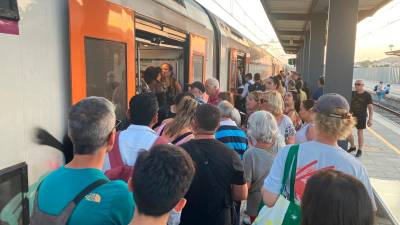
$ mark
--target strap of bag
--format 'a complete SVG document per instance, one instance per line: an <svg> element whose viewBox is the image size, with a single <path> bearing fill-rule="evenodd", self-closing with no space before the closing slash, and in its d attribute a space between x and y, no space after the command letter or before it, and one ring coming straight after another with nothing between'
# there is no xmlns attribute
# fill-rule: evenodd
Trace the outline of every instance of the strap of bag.
<svg viewBox="0 0 400 225"><path fill-rule="evenodd" d="M192 132L187 132L178 137L174 140L170 143L173 144L174 144L174 145L178 143L189 136L193 134Z"/></svg>
<svg viewBox="0 0 400 225"><path fill-rule="evenodd" d="M115 168L124 165L122 159L119 147L119 138L120 132L117 132L115 137L115 141L112 149L108 154L111 168Z"/></svg>
<svg viewBox="0 0 400 225"><path fill-rule="evenodd" d="M106 183L108 183L108 180L104 179L99 179L89 185L78 194L73 200L73 201L75 204L76 205L88 194L93 190L98 187Z"/></svg>
<svg viewBox="0 0 400 225"><path fill-rule="evenodd" d="M289 200L294 200L294 187L296 171L297 163L297 155L299 147L298 143L297 145L292 145L289 150L288 153L285 164L283 180L282 179L281 195L285 189L290 172L290 195Z"/></svg>

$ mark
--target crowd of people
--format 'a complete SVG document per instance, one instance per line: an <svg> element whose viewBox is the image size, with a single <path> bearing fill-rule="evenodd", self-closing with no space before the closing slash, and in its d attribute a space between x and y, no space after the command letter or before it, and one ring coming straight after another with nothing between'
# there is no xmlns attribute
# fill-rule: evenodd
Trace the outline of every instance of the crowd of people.
<svg viewBox="0 0 400 225"><path fill-rule="evenodd" d="M116 118L113 104L104 97L87 97L71 107L68 117L68 136L72 144L73 158L65 165L50 174L40 183L36 195L30 224L109 224L156 225L160 224L203 225L229 225L250 224L255 221L262 205L273 207L283 190L284 195L294 195L296 204L301 205L303 225L335 224L372 225L376 206L372 190L365 167L349 153L355 149L354 140L348 152L337 145L339 140L350 139L353 128L357 125L358 130L365 129L366 116L370 127L373 113L363 109L371 104L361 89L356 89L356 101L349 104L343 96L333 93L323 94L324 77L318 79L318 87L312 94L298 73L287 74L283 71L262 81L260 74L245 74L238 90L222 92L217 78L209 78L204 83L197 81L190 84L186 93L174 76L171 64L165 64L160 67L148 67L144 73L144 81L147 85L142 93L131 97L126 115L130 125L125 129L117 131L119 122ZM298 145L294 193L290 193L289 184L283 185L284 166L290 150L293 145ZM357 86L363 81L355 81Z"/></svg>

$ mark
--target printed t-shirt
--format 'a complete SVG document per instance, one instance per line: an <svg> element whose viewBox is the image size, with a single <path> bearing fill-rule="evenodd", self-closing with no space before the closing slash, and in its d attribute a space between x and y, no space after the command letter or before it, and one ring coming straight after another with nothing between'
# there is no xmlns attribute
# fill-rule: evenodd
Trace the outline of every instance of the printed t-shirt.
<svg viewBox="0 0 400 225"><path fill-rule="evenodd" d="M295 197L297 202L300 203L303 195L307 180L314 174L325 169L332 169L340 171L353 176L363 183L371 198L373 207L376 211L376 206L372 189L368 176L367 171L363 165L351 155L341 148L328 145L315 141L311 141L300 144L298 154L295 187ZM269 174L264 182L264 188L273 193L279 194L281 189L286 159L290 146L286 146L278 152ZM289 190L288 184L284 190Z"/></svg>
<svg viewBox="0 0 400 225"><path fill-rule="evenodd" d="M187 203L182 212L181 221L180 225L231 225L230 208L226 207L232 203L231 192L231 185L241 185L245 184L243 164L236 153L219 141L214 139L204 139L198 140L194 139L180 146L190 154L196 166L196 172L188 192L185 197L187 199ZM215 196L216 189L220 195ZM208 206L214 206L213 210L210 212L211 208ZM205 170L206 166L210 171ZM206 157L207 161L203 161Z"/></svg>
<svg viewBox="0 0 400 225"><path fill-rule="evenodd" d="M134 210L134 201L132 193L129 192L127 184L122 181L110 181L93 190L81 200L69 218L68 225L96 225L100 224L125 225L129 223L132 218ZM108 179L100 170L92 168L80 169L76 169L61 167L48 175L43 181L40 187L38 197L38 205L40 210L45 213L51 215L56 215L60 214L70 201L74 198L86 187L97 180L102 179Z"/></svg>
<svg viewBox="0 0 400 225"><path fill-rule="evenodd" d="M293 136L296 134L296 130L294 125L293 124L293 123L289 117L285 115L283 115L283 119L281 121L278 125L278 126L280 133L287 141L288 137Z"/></svg>
<svg viewBox="0 0 400 225"><path fill-rule="evenodd" d="M368 104L372 104L372 98L370 94L368 92L364 91L364 92L360 94L355 91L353 91L352 94L351 105L350 112L351 112L357 117L367 117L367 108Z"/></svg>

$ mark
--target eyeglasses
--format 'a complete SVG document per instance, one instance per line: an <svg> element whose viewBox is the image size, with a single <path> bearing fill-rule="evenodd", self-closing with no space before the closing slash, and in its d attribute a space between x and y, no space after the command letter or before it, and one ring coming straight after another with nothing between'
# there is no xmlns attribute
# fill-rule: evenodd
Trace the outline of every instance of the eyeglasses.
<svg viewBox="0 0 400 225"><path fill-rule="evenodd" d="M115 124L116 125L112 128L115 129L113 128L117 129L122 122L121 120L116 119Z"/></svg>
<svg viewBox="0 0 400 225"><path fill-rule="evenodd" d="M355 83L356 86L360 86L364 84L361 83Z"/></svg>

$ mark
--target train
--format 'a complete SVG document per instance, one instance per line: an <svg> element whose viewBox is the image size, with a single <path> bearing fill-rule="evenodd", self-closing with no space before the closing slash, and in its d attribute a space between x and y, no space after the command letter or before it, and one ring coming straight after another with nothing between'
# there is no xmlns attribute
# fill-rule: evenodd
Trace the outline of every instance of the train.
<svg viewBox="0 0 400 225"><path fill-rule="evenodd" d="M193 0L39 0L35 1L21 0L8 0L6 4L0 4L0 60L1 64L0 91L4 103L1 112L1 123L2 127L1 140L3 145L0 151L0 224L27 224L29 219L29 195L41 178L64 163L63 155L52 148L35 144L33 131L36 126L44 127L60 140L66 132L66 121L70 106L86 96L97 95L121 102L122 111L126 110L130 98L138 92L141 81L141 73L147 66L158 66L164 63L172 64L174 76L184 86L194 81L204 81L211 76L220 80L221 90L232 90L238 86L238 79L241 74L259 72L263 79L285 69L286 62L281 61L264 49L258 46L222 20ZM120 92L115 99L109 84L117 84Z"/></svg>

